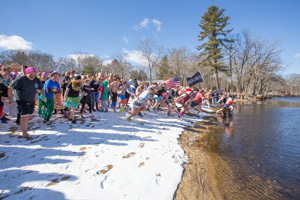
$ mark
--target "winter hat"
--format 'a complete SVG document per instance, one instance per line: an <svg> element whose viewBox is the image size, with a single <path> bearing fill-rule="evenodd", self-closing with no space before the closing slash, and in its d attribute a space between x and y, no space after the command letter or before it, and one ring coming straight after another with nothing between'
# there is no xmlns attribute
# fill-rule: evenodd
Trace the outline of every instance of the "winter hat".
<svg viewBox="0 0 300 200"><path fill-rule="evenodd" d="M30 67L26 68L26 69L25 73L28 74L34 72L32 73L36 73L36 69L33 67Z"/></svg>
<svg viewBox="0 0 300 200"><path fill-rule="evenodd" d="M42 72L41 75L41 77L47 77L47 73L46 72Z"/></svg>
<svg viewBox="0 0 300 200"><path fill-rule="evenodd" d="M188 89L187 87L186 92L191 92L192 91L189 87Z"/></svg>
<svg viewBox="0 0 300 200"><path fill-rule="evenodd" d="M51 77L55 75L55 74L59 74L58 73L57 71L53 71L50 75Z"/></svg>

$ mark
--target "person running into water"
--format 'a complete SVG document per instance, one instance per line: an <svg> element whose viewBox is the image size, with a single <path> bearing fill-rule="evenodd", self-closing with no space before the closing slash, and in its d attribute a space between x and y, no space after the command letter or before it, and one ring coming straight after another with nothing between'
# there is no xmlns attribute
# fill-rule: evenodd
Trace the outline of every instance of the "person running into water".
<svg viewBox="0 0 300 200"><path fill-rule="evenodd" d="M88 105L89 109L89 117L92 117L92 108L93 108L92 104L93 98L91 92L90 81L91 80L87 79L85 80L84 81L84 85L82 87L82 97L80 101L81 105L80 114L81 118L83 118L83 110L86 104Z"/></svg>
<svg viewBox="0 0 300 200"><path fill-rule="evenodd" d="M43 97L43 101L47 102L46 101L45 90L44 92L43 86L41 82L36 76L36 69L33 67L28 67L25 71L26 76L22 76L14 80L10 85L8 94L11 106L13 106L13 97L12 93L14 89L15 91L14 95L17 102L20 115L20 123L21 129L23 133L23 137L28 138L30 138L28 132L27 133L28 126L28 122L34 110L35 102L35 97L37 93L37 90L41 90L42 95Z"/></svg>
<svg viewBox="0 0 300 200"><path fill-rule="evenodd" d="M154 107L153 105L153 110L155 110L157 112L159 108L161 103L163 100L163 95L162 97L163 93L165 93L167 91L167 87L165 83L161 84L163 85L158 86L157 92L156 90L154 97L155 101Z"/></svg>
<svg viewBox="0 0 300 200"><path fill-rule="evenodd" d="M196 88L194 91L196 92L196 96L194 98L191 103L191 108L196 108L197 112L197 116L201 111L201 104L203 99L205 99L205 98L202 92L204 91L202 90L200 90Z"/></svg>
<svg viewBox="0 0 300 200"><path fill-rule="evenodd" d="M127 120L132 121L132 117L136 116L139 113L146 110L146 102L150 96L153 92L153 88L151 87L150 87L145 91L137 98L133 99L130 105L131 109L131 114L128 118L127 116Z"/></svg>
<svg viewBox="0 0 300 200"><path fill-rule="evenodd" d="M168 105L168 109L169 109L167 114L170 116L172 112L172 109L174 100L178 95L178 89L179 87L177 86L172 88L171 88L167 96L166 97L166 104Z"/></svg>
<svg viewBox="0 0 300 200"><path fill-rule="evenodd" d="M54 107L54 93L60 92L60 86L58 82L56 81L58 76L58 73L56 72L52 72L50 75L50 79L46 81L44 85L44 89L46 97L46 101L43 101L42 95L40 95L39 100L39 108L38 112L39 116L43 118L44 119L44 123L48 123L53 113Z"/></svg>
<svg viewBox="0 0 300 200"><path fill-rule="evenodd" d="M64 97L65 98L64 103L65 106L70 109L70 119L72 123L76 123L75 116L75 109L78 108L79 102L79 96L81 88L81 77L82 76L78 75L67 85L67 88Z"/></svg>
<svg viewBox="0 0 300 200"><path fill-rule="evenodd" d="M177 99L175 104L178 109L180 110L178 116L178 118L182 119L181 118L182 116L187 109L188 103L191 101L190 96L191 92L192 92L190 88L187 88L186 91L187 92L183 94L178 98Z"/></svg>
<svg viewBox="0 0 300 200"><path fill-rule="evenodd" d="M217 113L221 113L219 112L224 113L222 111L225 109L230 109L232 112L233 110L234 109L232 103L233 105L233 99L231 95L229 95L226 99L226 101L223 106L222 108L215 112Z"/></svg>

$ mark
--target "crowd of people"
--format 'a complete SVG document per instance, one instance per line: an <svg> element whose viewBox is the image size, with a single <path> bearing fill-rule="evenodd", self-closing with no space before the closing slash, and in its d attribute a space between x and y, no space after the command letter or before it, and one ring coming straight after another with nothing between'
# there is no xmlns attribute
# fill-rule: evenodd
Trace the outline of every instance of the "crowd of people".
<svg viewBox="0 0 300 200"><path fill-rule="evenodd" d="M178 85L168 88L165 83L154 83L152 84L134 79L126 80L119 76L102 72L94 74L86 75L81 74L74 69L61 74L55 71L48 74L45 72L37 72L35 68L25 66L19 73L11 72L10 67L3 67L1 71L0 84L0 123L7 123L8 119L10 121L15 109L16 117L16 124L20 126L23 133L22 137L28 138L28 122L35 109L38 111L38 115L43 118L43 122L48 124L53 114L60 114L69 119L71 123L76 123L76 119L80 118L84 118L84 113L89 112L89 117L94 118L93 112L117 112L121 113L125 111L129 113L127 120L132 120L136 116L143 117L142 111L157 112L163 107L167 107L167 115L171 116L174 112L180 119L185 112L192 109L196 110L197 115L201 112L201 105L206 103L209 108L211 105L222 104L223 106L218 112L226 108L233 109L232 104L232 97L227 94L217 90L213 92L207 89L200 89L193 87L183 87Z"/></svg>

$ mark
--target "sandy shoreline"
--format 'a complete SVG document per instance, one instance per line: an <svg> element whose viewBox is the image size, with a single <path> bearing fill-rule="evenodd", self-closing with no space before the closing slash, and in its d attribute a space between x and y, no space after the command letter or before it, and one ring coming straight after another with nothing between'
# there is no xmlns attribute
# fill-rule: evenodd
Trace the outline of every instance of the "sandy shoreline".
<svg viewBox="0 0 300 200"><path fill-rule="evenodd" d="M203 152L203 149L199 148L199 143L206 142L201 140L212 128L216 127L217 121L215 117L211 116L205 116L202 121L198 122L192 127L186 127L181 136L179 141L188 159L187 163L184 166L184 171L182 179L174 196L176 200L188 199L191 200L218 199L222 199L221 196L216 187L216 181L212 175L214 172L214 166L211 162L207 154Z"/></svg>

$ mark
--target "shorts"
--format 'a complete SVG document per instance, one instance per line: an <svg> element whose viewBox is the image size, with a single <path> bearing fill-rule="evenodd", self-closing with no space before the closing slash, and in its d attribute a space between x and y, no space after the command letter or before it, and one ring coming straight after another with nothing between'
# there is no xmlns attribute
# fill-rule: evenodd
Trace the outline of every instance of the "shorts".
<svg viewBox="0 0 300 200"><path fill-rule="evenodd" d="M137 109L141 107L146 107L146 106L145 102L141 100L138 98L137 99L133 99L131 102L130 107L133 109Z"/></svg>
<svg viewBox="0 0 300 200"><path fill-rule="evenodd" d="M172 99L166 99L166 101L164 101L168 104L171 104L172 103Z"/></svg>
<svg viewBox="0 0 300 200"><path fill-rule="evenodd" d="M121 95L121 100L125 100L126 98L126 96L125 95Z"/></svg>
<svg viewBox="0 0 300 200"><path fill-rule="evenodd" d="M20 115L23 116L28 116L32 114L34 110L35 104L34 100L33 102L22 101L18 100L17 102Z"/></svg>
<svg viewBox="0 0 300 200"><path fill-rule="evenodd" d="M176 102L175 105L177 108L182 108L184 106L181 104Z"/></svg>
<svg viewBox="0 0 300 200"><path fill-rule="evenodd" d="M113 92L112 93L112 102L117 102L117 100L118 94Z"/></svg>
<svg viewBox="0 0 300 200"><path fill-rule="evenodd" d="M161 96L154 95L154 98L156 102L158 102L164 98Z"/></svg>
<svg viewBox="0 0 300 200"><path fill-rule="evenodd" d="M191 107L193 107L193 108L199 105L200 104L198 104L194 102L191 103Z"/></svg>

